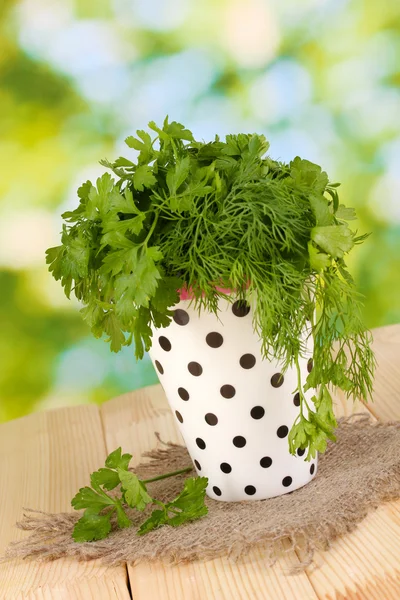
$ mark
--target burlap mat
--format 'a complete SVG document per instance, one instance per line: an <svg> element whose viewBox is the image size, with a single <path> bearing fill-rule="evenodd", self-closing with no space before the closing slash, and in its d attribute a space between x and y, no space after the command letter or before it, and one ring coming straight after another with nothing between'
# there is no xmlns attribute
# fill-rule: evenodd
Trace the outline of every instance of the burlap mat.
<svg viewBox="0 0 400 600"><path fill-rule="evenodd" d="M108 564L115 564L127 561L160 560L175 562L227 555L236 558L263 541L266 546L266 561L272 564L281 541L288 538L293 549L301 549L304 558L302 568L310 563L315 549L326 549L331 541L351 530L364 518L369 510L377 507L381 502L400 498L400 423L372 423L367 416L358 415L349 419L341 420L337 432L338 443L330 445L326 453L320 457L317 478L303 488L286 495L268 500L231 503L218 502L207 498L209 514L202 519L177 528L165 526L142 537L136 536L134 527L144 520L146 513L130 513L134 528L114 531L107 540L79 544L72 541L71 534L74 523L79 517L79 513L49 514L28 510L18 527L31 533L30 537L11 545L7 551L7 558L20 557L48 560L69 556L82 560L99 559ZM145 454L151 461L138 467L134 470L143 478L182 468L191 463L185 447L167 443L163 448ZM185 475L149 484L150 494L164 501L170 500L180 492Z"/></svg>

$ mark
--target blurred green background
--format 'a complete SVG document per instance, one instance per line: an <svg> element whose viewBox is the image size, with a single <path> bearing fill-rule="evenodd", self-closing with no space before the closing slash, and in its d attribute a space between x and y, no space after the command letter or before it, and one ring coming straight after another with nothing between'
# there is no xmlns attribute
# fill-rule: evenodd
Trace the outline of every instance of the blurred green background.
<svg viewBox="0 0 400 600"><path fill-rule="evenodd" d="M93 339L80 318L78 303L66 300L59 285L47 273L44 257L45 248L59 244L60 213L76 204L77 185L100 174L99 158L118 156L124 149L123 139L152 119L161 122L166 114L192 129L196 137L206 139L240 131L265 133L271 142L271 156L287 161L299 154L324 166L333 181L342 181L341 196L344 202L357 208L360 232L373 231L371 238L354 252L352 270L365 297L365 318L370 328L400 321L400 118L399 111L400 57L400 2L396 0L212 0L2 0L0 50L0 421L60 405L100 401L158 380L148 357L136 364L131 347L114 356L105 343Z"/></svg>

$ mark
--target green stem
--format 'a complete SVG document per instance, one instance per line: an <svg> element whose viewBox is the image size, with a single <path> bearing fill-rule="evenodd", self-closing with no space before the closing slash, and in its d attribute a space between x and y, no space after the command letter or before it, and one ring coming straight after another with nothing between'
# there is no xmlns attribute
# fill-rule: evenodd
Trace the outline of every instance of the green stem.
<svg viewBox="0 0 400 600"><path fill-rule="evenodd" d="M190 466L183 469L168 473L151 478L146 480L141 481L145 484L161 480L178 475L190 472L193 468L194 467Z"/></svg>
<svg viewBox="0 0 400 600"><path fill-rule="evenodd" d="M154 220L148 234L146 238L142 243L142 245L147 245L148 242L150 238L153 233L157 223L158 219L158 213L156 213L155 216Z"/></svg>

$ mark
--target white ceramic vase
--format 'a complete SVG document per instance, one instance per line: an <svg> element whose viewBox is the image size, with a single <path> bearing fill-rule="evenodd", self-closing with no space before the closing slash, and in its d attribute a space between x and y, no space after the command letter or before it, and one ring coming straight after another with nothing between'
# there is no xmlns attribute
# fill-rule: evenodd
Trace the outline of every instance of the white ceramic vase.
<svg viewBox="0 0 400 600"><path fill-rule="evenodd" d="M300 409L297 391L297 376L294 368L289 369L282 378L278 362L262 359L261 342L253 329L251 309L245 302L220 300L219 315L196 310L189 300L183 300L175 307L173 320L167 328L153 329L153 344L150 355L198 474L209 478L207 493L211 498L222 501L234 501L264 499L288 493L307 484L316 474L318 460L304 461L305 453L299 450L295 457L289 453L287 435ZM300 363L304 382L312 363L306 356Z"/></svg>

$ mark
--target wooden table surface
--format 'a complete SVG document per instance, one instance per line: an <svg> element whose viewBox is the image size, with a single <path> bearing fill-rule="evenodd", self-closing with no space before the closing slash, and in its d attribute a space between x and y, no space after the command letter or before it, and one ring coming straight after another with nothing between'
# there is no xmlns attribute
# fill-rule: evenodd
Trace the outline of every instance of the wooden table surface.
<svg viewBox="0 0 400 600"><path fill-rule="evenodd" d="M263 546L256 548L245 558L236 563L224 558L175 566L166 566L158 563L120 566L106 569L99 561L84 562L62 559L49 563L11 561L0 565L0 598L7 600L109 600L113 599L126 600L209 600L303 599L400 600L400 501L382 505L362 522L355 531L334 542L330 550L316 554L315 561L318 566L296 575L287 575L288 567L299 561L299 557L291 551L285 554L272 569L265 565ZM39 413L0 425L0 556L10 541L27 535L15 528L15 522L22 517L22 507L37 508L46 511L71 511L70 501L79 488L87 484L89 473L103 465L106 455L120 445L138 461L142 452L156 446L154 432L159 431L163 440L182 441L160 385L155 385L114 399L100 407L93 405L74 407ZM400 325L385 327L374 331L374 346L378 362L374 399L367 409L359 402L346 402L342 396L336 396L336 411L338 416L369 410L375 419L400 420Z"/></svg>

